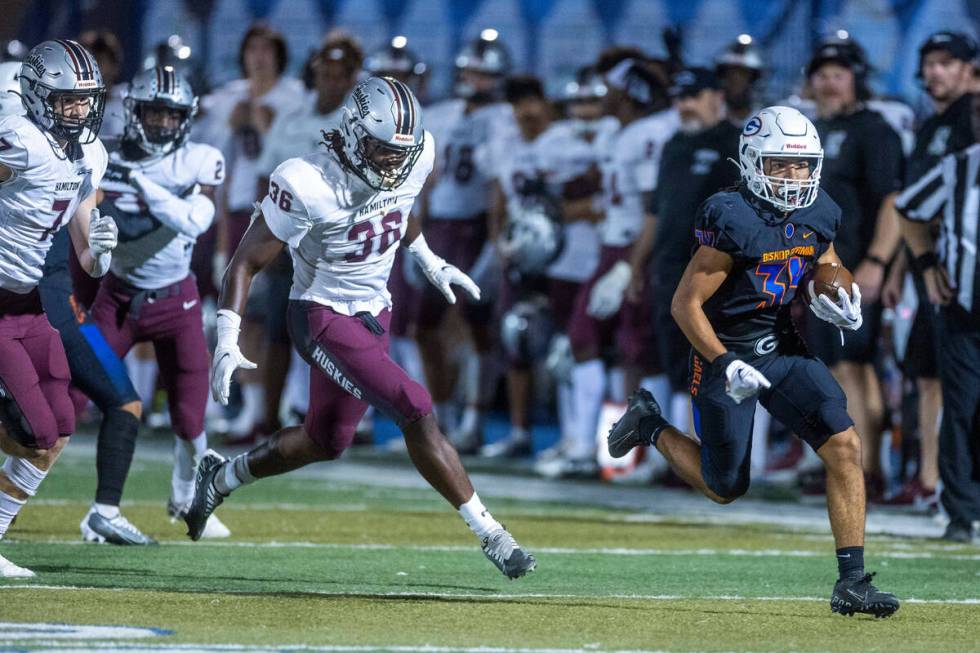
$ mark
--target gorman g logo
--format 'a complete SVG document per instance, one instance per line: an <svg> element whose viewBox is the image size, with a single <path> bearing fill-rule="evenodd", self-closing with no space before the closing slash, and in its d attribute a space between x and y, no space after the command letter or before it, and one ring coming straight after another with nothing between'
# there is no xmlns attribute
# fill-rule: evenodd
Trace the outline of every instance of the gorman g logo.
<svg viewBox="0 0 980 653"><path fill-rule="evenodd" d="M778 344L777 339L775 335L768 335L756 341L754 348L755 354L762 356L772 353L776 348Z"/></svg>
<svg viewBox="0 0 980 653"><path fill-rule="evenodd" d="M762 128L762 119L758 116L753 116L746 124L742 133L746 136L752 136L760 132Z"/></svg>

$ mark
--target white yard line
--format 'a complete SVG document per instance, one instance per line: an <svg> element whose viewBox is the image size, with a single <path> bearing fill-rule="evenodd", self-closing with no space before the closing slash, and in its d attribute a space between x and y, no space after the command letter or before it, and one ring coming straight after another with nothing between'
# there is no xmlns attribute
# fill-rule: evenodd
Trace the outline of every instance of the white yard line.
<svg viewBox="0 0 980 653"><path fill-rule="evenodd" d="M785 557L808 558L823 558L832 555L826 551L812 551L789 549L700 548L696 549L589 547L576 548L564 547L531 547L534 553L553 555L600 555L633 557L680 556ZM476 546L458 545L401 545L381 543L340 543L297 541L162 541L161 546L219 547L267 549L305 549L387 551L402 550L420 552L464 553L477 551ZM966 561L980 561L980 554L957 554L945 550L916 552L904 550L890 551L872 551L868 553L868 558L903 559L936 559ZM82 546L93 546L78 539L64 539L50 538L41 540L5 540L5 546L28 547L37 543Z"/></svg>
<svg viewBox="0 0 980 653"><path fill-rule="evenodd" d="M299 593L311 595L339 597L364 598L376 597L393 598L477 599L496 601L506 601L516 599L546 599L579 600L590 603L608 600L668 601L691 600L791 602L797 601L810 602L830 602L826 597L819 597L719 595L691 596L668 594L622 594L584 595L561 593L523 593L429 592L415 591L393 592L352 591L308 590ZM127 591L181 593L170 590L90 587L70 585L48 585L24 583L0 584L0 591L8 590L99 591L123 592ZM922 599L914 598L902 598L902 603L933 605L980 605L980 598L952 599ZM248 594L255 597L254 591L222 590L211 592L193 592L193 594Z"/></svg>

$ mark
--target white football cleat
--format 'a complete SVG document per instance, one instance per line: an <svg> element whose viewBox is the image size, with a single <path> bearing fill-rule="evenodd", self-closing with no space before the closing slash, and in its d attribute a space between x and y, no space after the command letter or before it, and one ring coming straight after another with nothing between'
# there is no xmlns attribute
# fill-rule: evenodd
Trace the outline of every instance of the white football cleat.
<svg viewBox="0 0 980 653"><path fill-rule="evenodd" d="M30 578L35 576L34 572L28 569L16 565L0 555L0 577L5 578Z"/></svg>
<svg viewBox="0 0 980 653"><path fill-rule="evenodd" d="M204 528L201 534L201 539L221 539L230 537L231 533L230 529L219 520L216 515L211 514L208 518Z"/></svg>

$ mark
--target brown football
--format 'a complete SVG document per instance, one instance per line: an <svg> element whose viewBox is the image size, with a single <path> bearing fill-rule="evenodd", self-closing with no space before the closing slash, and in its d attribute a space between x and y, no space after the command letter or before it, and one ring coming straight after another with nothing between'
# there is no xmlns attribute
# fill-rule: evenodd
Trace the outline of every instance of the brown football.
<svg viewBox="0 0 980 653"><path fill-rule="evenodd" d="M812 276L814 297L821 294L826 296L836 303L839 299L838 289L843 288L849 297L851 295L851 286L853 282L853 276L844 266L834 263L824 263L817 266Z"/></svg>

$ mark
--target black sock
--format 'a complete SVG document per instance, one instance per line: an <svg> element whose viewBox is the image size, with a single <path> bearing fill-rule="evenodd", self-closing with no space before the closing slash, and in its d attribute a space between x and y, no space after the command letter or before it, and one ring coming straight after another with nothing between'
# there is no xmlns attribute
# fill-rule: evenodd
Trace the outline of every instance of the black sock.
<svg viewBox="0 0 980 653"><path fill-rule="evenodd" d="M864 551L864 546L855 546L851 547L838 548L836 551L840 579L856 580L864 577L864 561L863 557Z"/></svg>
<svg viewBox="0 0 980 653"><path fill-rule="evenodd" d="M139 425L139 419L131 413L113 407L104 413L98 437L96 462L98 482L96 496L96 503L118 506L121 500L123 489L132 461Z"/></svg>
<svg viewBox="0 0 980 653"><path fill-rule="evenodd" d="M638 428L641 435L650 446L656 446L657 440L663 429L670 425L662 415L658 414L641 418Z"/></svg>

